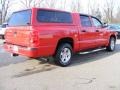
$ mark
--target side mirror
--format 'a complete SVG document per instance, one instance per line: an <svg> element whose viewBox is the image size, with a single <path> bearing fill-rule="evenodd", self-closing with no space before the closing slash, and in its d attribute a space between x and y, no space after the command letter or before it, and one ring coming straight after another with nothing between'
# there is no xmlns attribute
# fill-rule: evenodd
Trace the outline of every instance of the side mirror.
<svg viewBox="0 0 120 90"><path fill-rule="evenodd" d="M105 28L109 26L108 25L107 23L103 23L103 26L101 27Z"/></svg>

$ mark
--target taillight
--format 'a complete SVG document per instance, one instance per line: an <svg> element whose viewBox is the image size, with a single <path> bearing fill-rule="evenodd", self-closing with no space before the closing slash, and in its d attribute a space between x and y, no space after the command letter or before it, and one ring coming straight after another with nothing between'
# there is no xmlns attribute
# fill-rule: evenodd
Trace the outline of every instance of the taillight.
<svg viewBox="0 0 120 90"><path fill-rule="evenodd" d="M30 34L30 45L31 47L35 47L39 46L39 35L37 31L31 31Z"/></svg>

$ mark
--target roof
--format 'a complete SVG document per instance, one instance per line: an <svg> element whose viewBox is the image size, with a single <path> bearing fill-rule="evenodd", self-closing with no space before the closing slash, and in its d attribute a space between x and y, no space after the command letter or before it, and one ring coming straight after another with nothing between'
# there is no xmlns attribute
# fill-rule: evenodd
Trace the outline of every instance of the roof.
<svg viewBox="0 0 120 90"><path fill-rule="evenodd" d="M34 8L26 9L25 9L17 11L16 12L24 11L25 10L36 9L49 10L58 11L70 13L74 13L73 12L69 12L67 11L61 10L50 8L38 8L32 7ZM77 13L75 11L75 14L78 14L87 16L96 17L88 14L78 13ZM14 13L15 13L15 12L14 11Z"/></svg>

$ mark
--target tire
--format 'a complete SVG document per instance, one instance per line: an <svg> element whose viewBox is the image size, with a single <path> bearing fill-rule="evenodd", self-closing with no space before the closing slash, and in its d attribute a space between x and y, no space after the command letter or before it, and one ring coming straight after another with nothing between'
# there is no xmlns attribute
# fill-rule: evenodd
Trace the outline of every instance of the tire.
<svg viewBox="0 0 120 90"><path fill-rule="evenodd" d="M114 51L115 49L116 39L113 37L111 37L109 41L109 44L106 48L107 51Z"/></svg>
<svg viewBox="0 0 120 90"><path fill-rule="evenodd" d="M73 52L72 53L72 48L70 44L64 43L66 44L61 44L58 48L55 55L54 59L56 64L57 64L63 67L70 65Z"/></svg>

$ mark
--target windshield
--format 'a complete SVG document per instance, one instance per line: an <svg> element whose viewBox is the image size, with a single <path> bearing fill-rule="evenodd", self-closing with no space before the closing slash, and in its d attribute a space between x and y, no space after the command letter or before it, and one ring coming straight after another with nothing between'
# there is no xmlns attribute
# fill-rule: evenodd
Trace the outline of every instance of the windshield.
<svg viewBox="0 0 120 90"><path fill-rule="evenodd" d="M31 10L23 10L25 11L21 11L13 13L11 17L8 22L8 26L24 26L30 24L31 18Z"/></svg>

